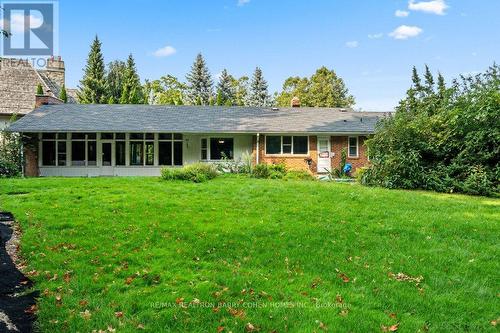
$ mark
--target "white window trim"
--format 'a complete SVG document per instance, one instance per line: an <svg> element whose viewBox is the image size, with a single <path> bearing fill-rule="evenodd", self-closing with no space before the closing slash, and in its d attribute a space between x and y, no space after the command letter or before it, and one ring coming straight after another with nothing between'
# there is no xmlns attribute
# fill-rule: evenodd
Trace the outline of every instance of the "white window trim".
<svg viewBox="0 0 500 333"><path fill-rule="evenodd" d="M348 139L347 145L348 157L351 158L359 158L359 137L357 136L349 136ZM351 138L355 138L356 140L356 155L351 155L350 152L350 142Z"/></svg>
<svg viewBox="0 0 500 333"><path fill-rule="evenodd" d="M212 162L216 163L221 161L223 160L215 160L211 158L211 146L210 142L212 138L223 139L232 139L233 141L233 159L229 159L229 161L233 161L234 160L235 152L235 137L231 136L205 136L200 138L200 161L207 162ZM207 159L205 159L205 160L201 158L202 147L201 143L203 139L207 139L207 149L206 147L207 155Z"/></svg>
<svg viewBox="0 0 500 333"><path fill-rule="evenodd" d="M281 157L306 157L310 155L310 136L308 135L282 135L276 134L278 135L265 135L264 142L264 155L267 156L274 157L272 156ZM294 151L293 140L294 137L303 137L303 136L307 137L307 153L305 154L294 154L293 151ZM276 154L268 154L267 151L267 138L268 136L272 137L279 136L281 140L280 145L280 153ZM286 136L290 136L292 141L291 142L292 153L283 153L283 137Z"/></svg>

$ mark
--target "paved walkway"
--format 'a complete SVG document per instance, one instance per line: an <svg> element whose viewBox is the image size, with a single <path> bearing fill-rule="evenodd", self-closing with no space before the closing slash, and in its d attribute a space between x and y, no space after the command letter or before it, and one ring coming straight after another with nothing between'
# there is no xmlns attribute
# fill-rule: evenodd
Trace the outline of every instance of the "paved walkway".
<svg viewBox="0 0 500 333"><path fill-rule="evenodd" d="M12 215L0 212L0 332L32 332L35 318L34 314L30 311L35 304L35 297L38 297L38 292L28 292L34 284L19 271L13 262L7 251L6 245L13 235L12 223L13 219Z"/></svg>

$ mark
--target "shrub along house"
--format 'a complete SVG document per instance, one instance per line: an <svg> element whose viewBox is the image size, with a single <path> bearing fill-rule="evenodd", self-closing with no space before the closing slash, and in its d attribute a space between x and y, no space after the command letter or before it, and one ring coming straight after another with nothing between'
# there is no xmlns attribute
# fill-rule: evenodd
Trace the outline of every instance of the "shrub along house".
<svg viewBox="0 0 500 333"><path fill-rule="evenodd" d="M25 175L33 176L158 176L162 167L177 167L197 162L218 162L225 156L230 159L240 159L244 153L252 154L254 163L285 163L289 169L309 170L313 173L323 173L339 165L342 149L347 149L347 161L356 169L368 163L364 139L374 131L376 122L386 113L366 112L355 112L351 110L326 108L280 108L246 107L189 106L50 104L58 101L54 99L40 97L40 104L44 104L11 125L9 131L22 133L24 137Z"/></svg>

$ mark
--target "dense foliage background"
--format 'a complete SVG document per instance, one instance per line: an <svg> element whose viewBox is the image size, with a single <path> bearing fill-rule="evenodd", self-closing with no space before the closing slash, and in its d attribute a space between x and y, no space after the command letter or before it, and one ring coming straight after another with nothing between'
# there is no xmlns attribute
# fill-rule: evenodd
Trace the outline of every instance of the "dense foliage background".
<svg viewBox="0 0 500 333"><path fill-rule="evenodd" d="M500 191L499 181L500 177L500 67L494 63L486 72L473 76L462 76L453 82L451 87L446 87L443 77L439 74L437 84L427 66L423 83L416 70L413 71L413 86L408 90L406 98L401 101L394 114L380 123L374 137L367 141L372 164L370 168L364 172L362 180L365 184L382 186L390 188L425 189L443 192L461 192L480 195L492 195Z"/></svg>

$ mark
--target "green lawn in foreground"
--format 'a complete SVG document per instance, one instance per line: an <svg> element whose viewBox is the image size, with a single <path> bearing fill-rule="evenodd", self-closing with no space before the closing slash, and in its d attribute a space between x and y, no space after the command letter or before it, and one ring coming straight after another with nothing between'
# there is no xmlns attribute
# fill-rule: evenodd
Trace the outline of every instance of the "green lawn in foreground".
<svg viewBox="0 0 500 333"><path fill-rule="evenodd" d="M129 332L143 328L147 331L198 332L246 332L248 322L261 332L351 331L355 332L378 331L399 323L398 332L497 331L490 322L500 317L499 246L500 199L368 188L352 185L301 181L261 180L226 176L201 184L162 181L156 178L40 179L0 180L0 208L14 213L23 227L22 249L41 295L39 302L39 324L43 332L106 330L110 326L118 332Z"/></svg>

